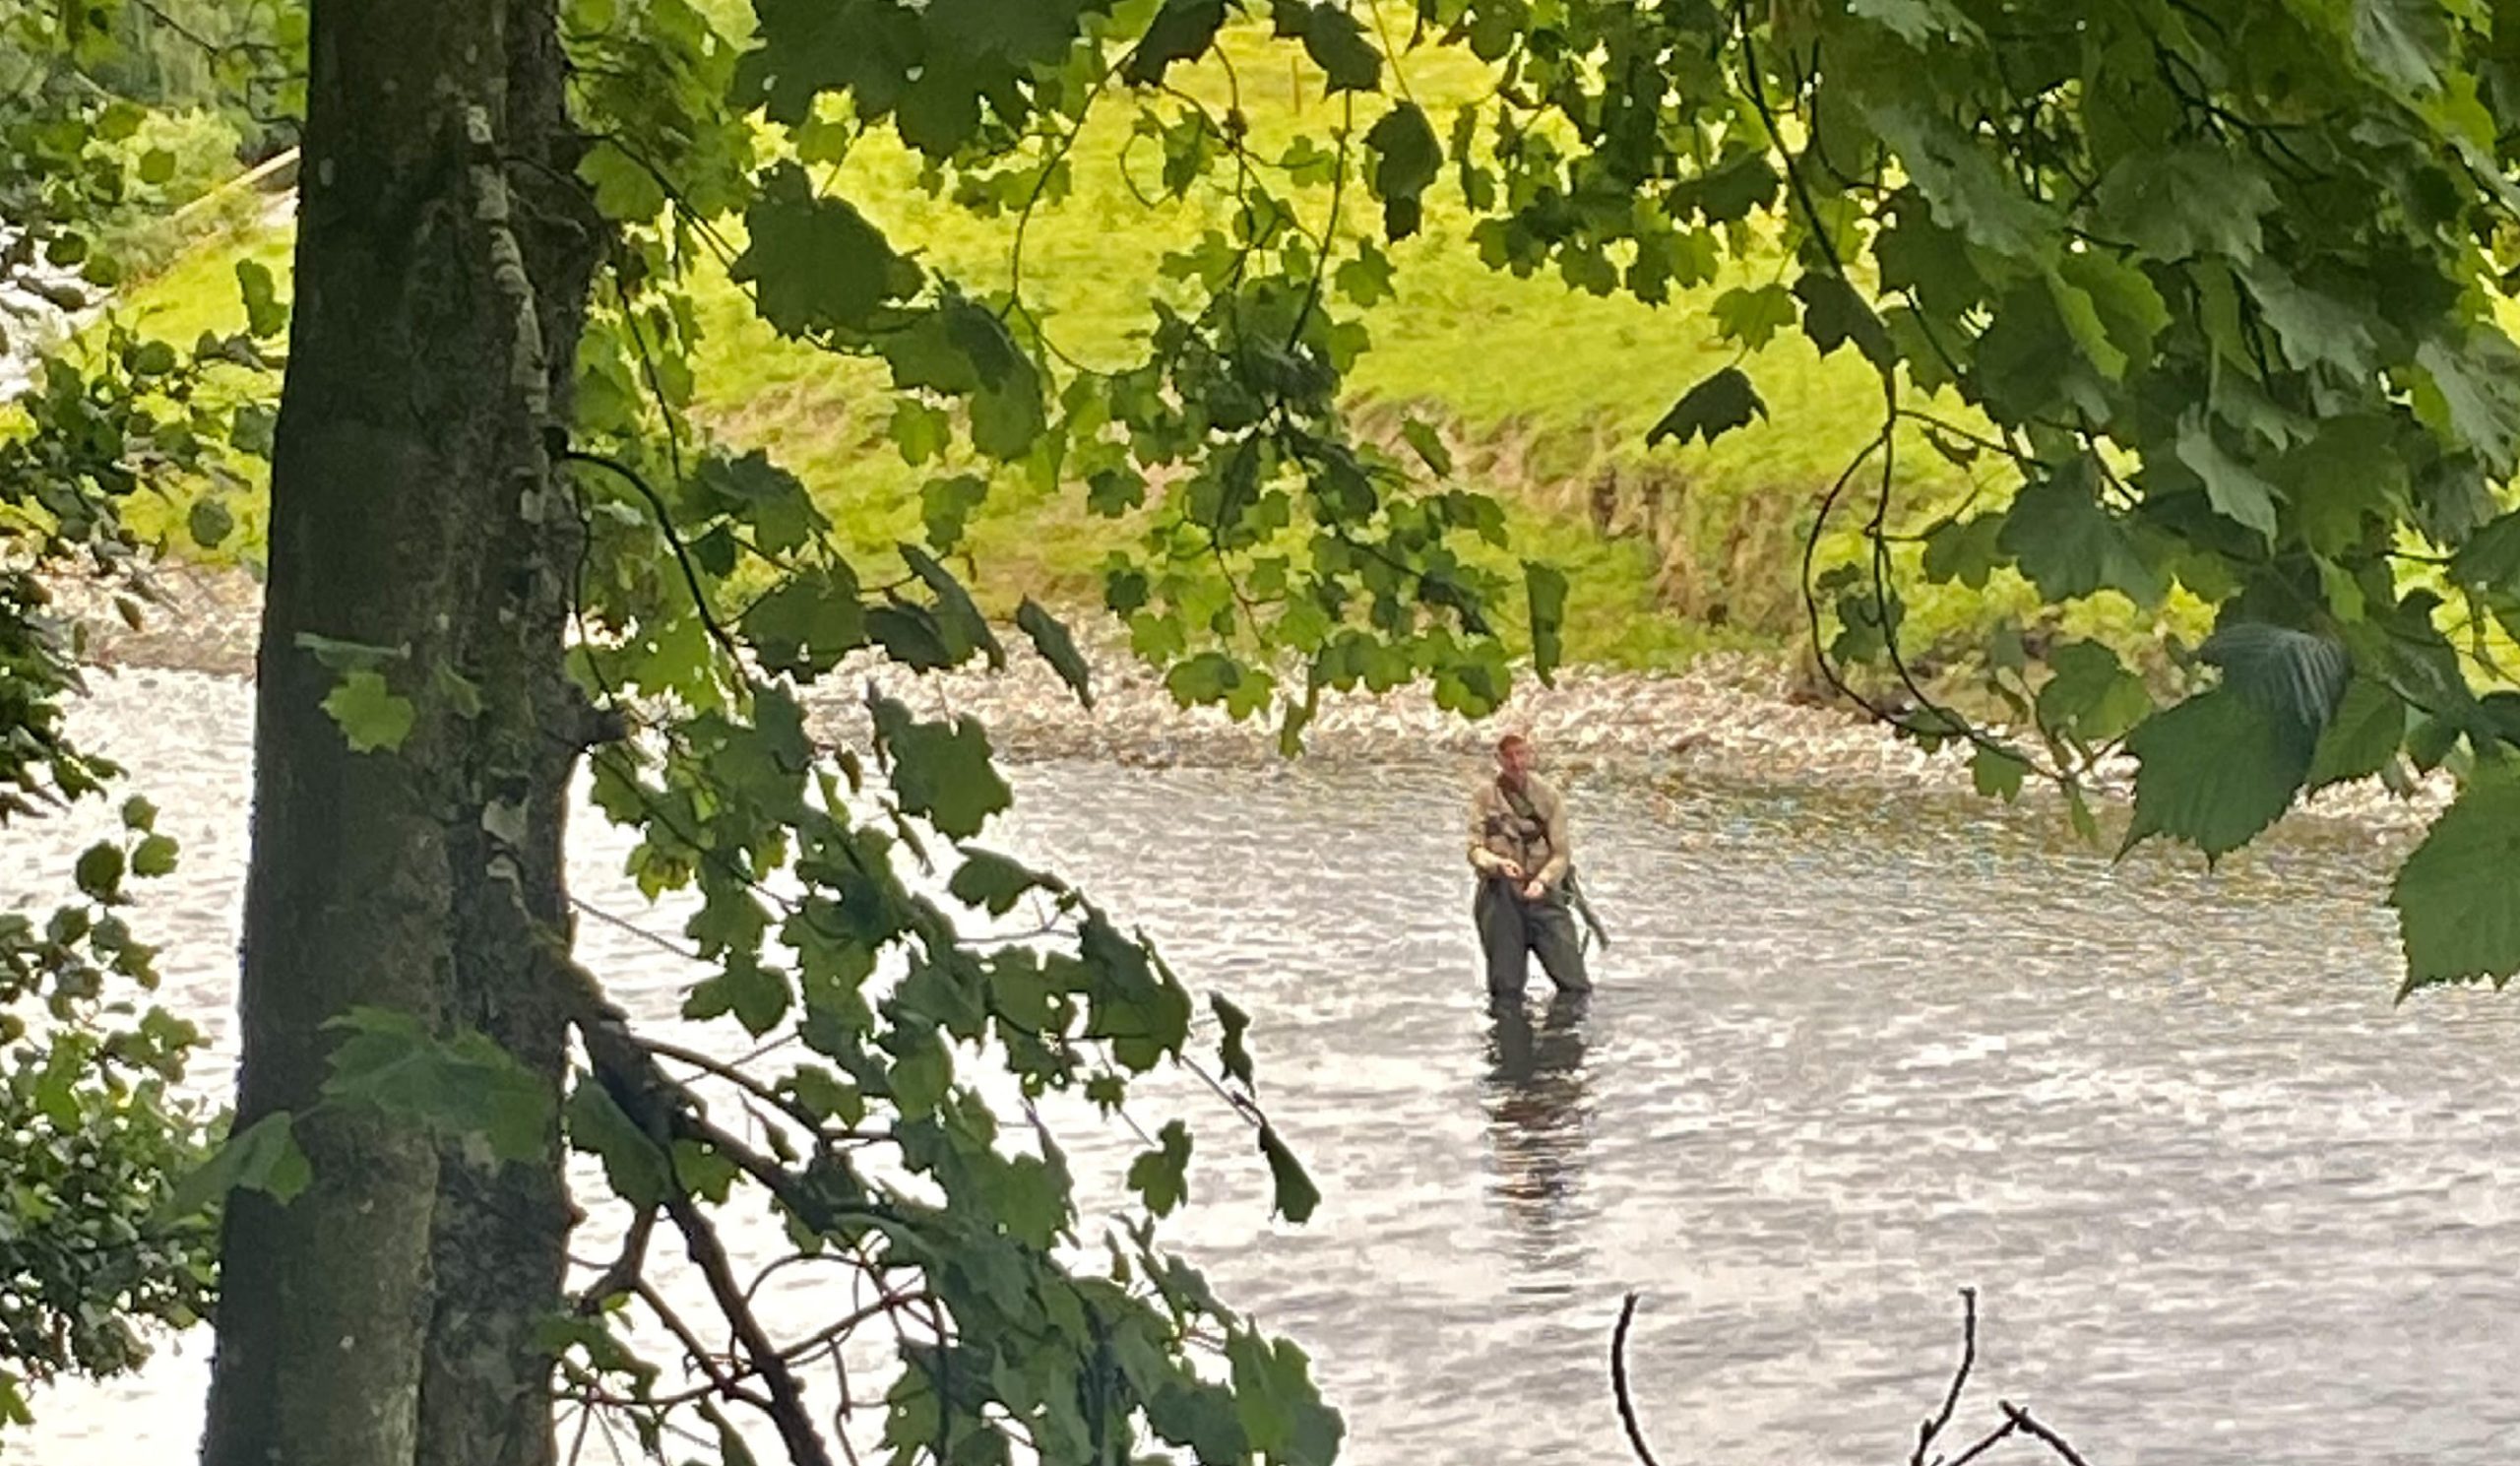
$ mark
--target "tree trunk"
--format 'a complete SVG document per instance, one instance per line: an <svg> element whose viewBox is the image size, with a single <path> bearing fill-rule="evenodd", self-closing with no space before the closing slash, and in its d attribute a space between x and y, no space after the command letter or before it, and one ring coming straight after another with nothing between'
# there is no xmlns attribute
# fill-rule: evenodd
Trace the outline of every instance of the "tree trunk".
<svg viewBox="0 0 2520 1466"><path fill-rule="evenodd" d="M400 1118L319 1105L338 1016L354 1007L384 1007L489 1034L559 1092L566 1047L560 1002L532 965L531 924L565 924L561 817L581 722L565 676L563 636L579 525L548 452L561 423L596 244L574 171L552 0L314 0L291 344L274 459L270 573L259 662L253 848L246 901L238 1124L287 1110L315 1179L290 1205L240 1192L227 1211L205 1460L209 1466L539 1466L553 1455L544 1365L529 1333L559 1303L569 1218L556 1132L541 1162L487 1169ZM399 749L354 752L322 704L341 678L301 642L308 635L395 650L383 672L416 716Z"/></svg>

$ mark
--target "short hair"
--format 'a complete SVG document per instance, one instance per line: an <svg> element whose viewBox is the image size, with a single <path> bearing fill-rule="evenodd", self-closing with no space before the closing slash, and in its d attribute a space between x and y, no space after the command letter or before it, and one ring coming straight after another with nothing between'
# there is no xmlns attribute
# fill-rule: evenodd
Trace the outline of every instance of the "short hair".
<svg viewBox="0 0 2520 1466"><path fill-rule="evenodd" d="M1501 755L1518 747L1527 748L1531 747L1531 739L1521 733L1508 733L1499 738L1495 746L1496 752Z"/></svg>

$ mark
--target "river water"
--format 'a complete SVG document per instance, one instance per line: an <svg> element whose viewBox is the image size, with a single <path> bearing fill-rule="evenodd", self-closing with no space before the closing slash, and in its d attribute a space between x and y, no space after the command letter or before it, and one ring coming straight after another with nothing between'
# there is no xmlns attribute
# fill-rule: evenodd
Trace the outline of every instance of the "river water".
<svg viewBox="0 0 2520 1466"><path fill-rule="evenodd" d="M2520 1440L2508 1362L2520 1348L2520 1113L2509 1077L2520 1043L2520 999L2463 990L2391 1004L2395 964L2372 848L2356 837L2294 837L2206 875L2192 862L2143 855L2117 866L2055 838L2048 821L1979 803L1739 786L1666 791L1578 781L1573 794L1586 879L1615 930L1588 1010L1534 1001L1529 1023L1494 1023L1480 998L1456 824L1468 769L1150 770L1079 763L1019 770L1019 809L993 843L1068 873L1162 941L1177 970L1251 1009L1265 1099L1328 1196L1307 1228L1266 1222L1265 1173L1225 1116L1184 1089L1155 1092L1148 1128L1177 1109L1202 1135L1190 1209L1166 1228L1228 1297L1306 1345L1362 1466L1464 1462L1608 1463L1626 1458L1606 1380L1606 1343L1623 1292L1645 1295L1632 1347L1639 1407L1664 1461L1900 1462L1950 1376L1962 1285L1984 1299L1978 1379L1953 1431L1989 1424L1999 1397L2027 1404L2096 1463L2505 1463ZM225 1044L244 845L249 695L240 683L166 672L106 681L87 724L162 806L186 863L150 901L175 1001ZM207 1338L190 1337L133 1380L56 1388L7 1457L62 1466L182 1461L197 1432ZM667 1015L684 972L659 949L598 923L583 945L638 1011ZM615 874L620 845L589 819L575 833L581 889L596 906L640 916ZM76 830L14 830L0 899L26 899L34 872L65 869ZM1137 1141L1091 1129L1061 1137L1102 1195Z"/></svg>

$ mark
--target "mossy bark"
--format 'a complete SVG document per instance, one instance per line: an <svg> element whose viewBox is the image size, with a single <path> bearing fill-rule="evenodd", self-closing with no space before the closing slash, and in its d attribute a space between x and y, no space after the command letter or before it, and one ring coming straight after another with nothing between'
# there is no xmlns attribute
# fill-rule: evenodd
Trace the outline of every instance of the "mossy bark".
<svg viewBox="0 0 2520 1466"><path fill-rule="evenodd" d="M336 1018L353 1007L385 1007L486 1033L559 1091L565 1056L564 1013L531 963L534 924L565 925L561 818L580 728L562 658L578 523L551 460L596 249L575 167L551 0L315 0L290 351L274 458L270 575L258 667L255 798L241 993L240 1125L284 1109L313 1166L314 1183L288 1206L244 1193L228 1209L205 1459L209 1466L540 1466L553 1456L546 1373L530 1334L559 1301L569 1218L556 1133L539 1162L486 1168L405 1119L321 1105ZM356 752L322 705L340 679L304 637L390 649L383 673L417 716L399 748Z"/></svg>

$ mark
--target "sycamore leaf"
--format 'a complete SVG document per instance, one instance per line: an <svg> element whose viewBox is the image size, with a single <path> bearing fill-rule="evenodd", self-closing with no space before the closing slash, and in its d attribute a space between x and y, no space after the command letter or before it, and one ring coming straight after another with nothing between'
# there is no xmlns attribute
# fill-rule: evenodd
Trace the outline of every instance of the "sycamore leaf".
<svg viewBox="0 0 2520 1466"><path fill-rule="evenodd" d="M2156 833L2196 845L2211 861L2246 844L2284 814L2306 776L2310 756L2265 710L2230 689L2214 689L2147 718L2128 737L2126 747L2138 761L2134 814L2123 849L2129 849Z"/></svg>
<svg viewBox="0 0 2520 1466"><path fill-rule="evenodd" d="M1087 709L1095 706L1088 666L1064 623L1028 597L1020 605L1016 618L1017 626L1030 637L1039 653Z"/></svg>
<svg viewBox="0 0 2520 1466"><path fill-rule="evenodd" d="M1848 12L1885 28L1921 49L1936 48L1957 40L1984 41L1984 32L1975 22L1949 0L1849 0Z"/></svg>
<svg viewBox="0 0 2520 1466"><path fill-rule="evenodd" d="M1141 1153L1131 1164L1126 1177L1129 1187L1140 1195L1150 1212L1158 1217L1168 1215L1187 1198L1186 1170L1192 1150L1192 1138L1181 1120L1167 1121L1160 1133L1157 1149Z"/></svg>
<svg viewBox="0 0 2520 1466"><path fill-rule="evenodd" d="M1272 1125L1263 1124L1258 1141L1272 1173L1274 1191L1273 1211L1292 1223L1301 1224L1307 1221L1319 1205L1321 1194L1300 1164Z"/></svg>
<svg viewBox="0 0 2520 1466"><path fill-rule="evenodd" d="M1874 367L1886 369L1895 363L1897 352L1882 322L1866 301L1837 275L1819 272L1805 272L1796 282L1792 292L1803 302L1803 332L1825 357L1850 342Z"/></svg>
<svg viewBox="0 0 2520 1466"><path fill-rule="evenodd" d="M2037 695L2035 706L2040 725L2091 743L2107 742L2125 733L2153 711L2153 704L2141 678L2125 669L2114 650L2094 641L2070 641L2055 648L2048 659L2053 674Z"/></svg>
<svg viewBox="0 0 2520 1466"><path fill-rule="evenodd" d="M1248 1087L1254 1082L1254 1066L1245 1040L1251 1021L1247 1013L1222 995L1211 994L1211 1007L1223 1030L1220 1046L1221 1062L1227 1074Z"/></svg>
<svg viewBox="0 0 2520 1466"><path fill-rule="evenodd" d="M1441 146L1428 118L1415 101L1403 100L1369 129L1364 140L1373 159L1369 180L1373 194L1385 204L1386 235L1394 241L1416 234L1422 217L1421 197L1439 176L1443 159Z"/></svg>
<svg viewBox="0 0 2520 1466"><path fill-rule="evenodd" d="M2401 939L2407 960L2406 990L2442 983L2488 979L2499 986L2520 970L2520 783L2505 775L2472 782L2434 823L2393 880L2389 903L2398 911Z"/></svg>
<svg viewBox="0 0 2520 1466"><path fill-rule="evenodd" d="M2243 261L2259 254L2262 242L2261 220L2277 206L2274 188L2246 151L2194 142L2165 150L2147 149L2128 153L2102 178L2096 197L2100 231L2157 260L2177 261L2213 253Z"/></svg>
<svg viewBox="0 0 2520 1466"><path fill-rule="evenodd" d="M414 726L416 711L411 701L392 692L383 676L373 670L358 670L346 674L321 705L339 726L348 746L355 752L388 751L398 750Z"/></svg>
<svg viewBox="0 0 2520 1466"><path fill-rule="evenodd" d="M1552 683L1553 673L1563 661L1562 631L1569 586L1565 576L1552 566L1535 560L1524 564L1535 671L1544 685Z"/></svg>
<svg viewBox="0 0 2520 1466"><path fill-rule="evenodd" d="M965 860L947 884L950 895L962 903L986 910L992 916L1004 916L1031 890L1057 892L1067 889L1057 878L1025 865L1005 856L976 848L965 849Z"/></svg>
<svg viewBox="0 0 2520 1466"><path fill-rule="evenodd" d="M2296 629L2255 622L2235 622L2217 629L2198 649L2199 659L2224 670L2223 685L2267 714L2288 738L2304 750L2312 747L2333 719L2351 673L2351 658L2345 649L2329 639Z"/></svg>
<svg viewBox="0 0 2520 1466"><path fill-rule="evenodd" d="M2472 330L2461 340L2451 344L2437 338L2426 342L2417 351L2417 363L2429 374L2446 409L2449 427L2499 472L2510 473L2520 446L2520 351L2497 330Z"/></svg>
<svg viewBox="0 0 2520 1466"><path fill-rule="evenodd" d="M2441 71L2450 54L2450 29L2440 0L2352 0L2353 37L2356 50L2371 70L2403 94L2424 95L2439 89Z"/></svg>
<svg viewBox="0 0 2520 1466"><path fill-rule="evenodd" d="M1997 537L1998 547L2013 559L2044 595L2052 600L2071 600L2108 588L2120 591L2144 606L2159 603L2167 591L2160 574L2143 558L2128 531L2094 496L2089 463L2078 458L2064 468L2042 475L2019 490Z"/></svg>
<svg viewBox="0 0 2520 1466"><path fill-rule="evenodd" d="M993 669L1005 667L1005 652L967 590L939 561L914 544L904 542L896 546L905 562L936 597L935 615L937 627L946 636L948 645L975 648L982 652Z"/></svg>
<svg viewBox="0 0 2520 1466"><path fill-rule="evenodd" d="M2206 487L2208 499L2217 512L2257 532L2271 543L2278 531L2276 489L2249 467L2224 450L2213 431L2210 419L2199 410L2190 410L2180 424L2176 448L2177 459L2198 476Z"/></svg>
<svg viewBox="0 0 2520 1466"><path fill-rule="evenodd" d="M1726 433L1768 415L1766 408L1745 373L1735 366L1726 366L1695 385L1649 431L1647 441L1649 448L1672 437L1684 443L1696 438L1710 444Z"/></svg>
<svg viewBox="0 0 2520 1466"><path fill-rule="evenodd" d="M2308 788L2315 790L2379 774L2399 751L2408 733L2408 710L2404 700L2384 683L2371 677L2356 677L2349 683L2316 747L2307 778Z"/></svg>
<svg viewBox="0 0 2520 1466"><path fill-rule="evenodd" d="M648 1207L662 1202L673 1184L666 1155L622 1109L601 1083L591 1077L580 1079L564 1105L564 1120L571 1147L599 1159L612 1192L635 1206Z"/></svg>
<svg viewBox="0 0 2520 1466"><path fill-rule="evenodd" d="M1998 797L2009 802L2017 800L2030 766L2016 754L1992 745L1980 745L1973 756L1971 768L1975 789L1983 796Z"/></svg>
<svg viewBox="0 0 2520 1466"><path fill-rule="evenodd" d="M879 695L870 701L880 749L891 761L892 784L905 811L927 819L946 835L957 840L976 835L988 817L1010 806L1013 795L993 764L987 736L978 723L964 717L941 723L916 720L904 705Z"/></svg>
<svg viewBox="0 0 2520 1466"><path fill-rule="evenodd" d="M259 1190L284 1205L300 1194L312 1179L310 1164L294 1138L290 1112L277 1110L229 1136L206 1161L183 1177L152 1217L155 1224L161 1226L198 1215L233 1190Z"/></svg>
<svg viewBox="0 0 2520 1466"><path fill-rule="evenodd" d="M324 1025L345 1035L331 1052L331 1075L322 1089L327 1101L364 1105L458 1139L483 1141L491 1155L504 1161L530 1161L542 1156L554 1107L538 1076L487 1036L470 1029L440 1039L408 1012L363 1006Z"/></svg>
<svg viewBox="0 0 2520 1466"><path fill-rule="evenodd" d="M269 340L282 334L287 328L288 306L278 298L276 283L271 271L259 262L241 258L234 267L247 316L248 333L258 340Z"/></svg>
<svg viewBox="0 0 2520 1466"><path fill-rule="evenodd" d="M1227 16L1227 0L1167 0L1150 25L1121 72L1125 81L1140 87L1160 85L1172 62L1195 59L1211 47Z"/></svg>
<svg viewBox="0 0 2520 1466"><path fill-rule="evenodd" d="M1341 5L1330 3L1305 4L1298 0L1281 0L1276 7L1278 33L1298 35L1308 56L1326 75L1328 93L1375 91L1380 85L1382 58L1357 20Z"/></svg>
<svg viewBox="0 0 2520 1466"><path fill-rule="evenodd" d="M881 232L845 199L816 196L802 167L783 162L763 177L760 192L745 215L749 243L730 271L734 281L753 283L761 317L785 335L803 336L824 330L865 330L881 306L915 294L922 281L918 266L894 251Z"/></svg>
<svg viewBox="0 0 2520 1466"><path fill-rule="evenodd" d="M1764 286L1733 287L1718 297L1713 306L1713 316L1722 335L1755 351L1767 346L1780 330L1795 323L1794 294L1783 285L1772 283Z"/></svg>

